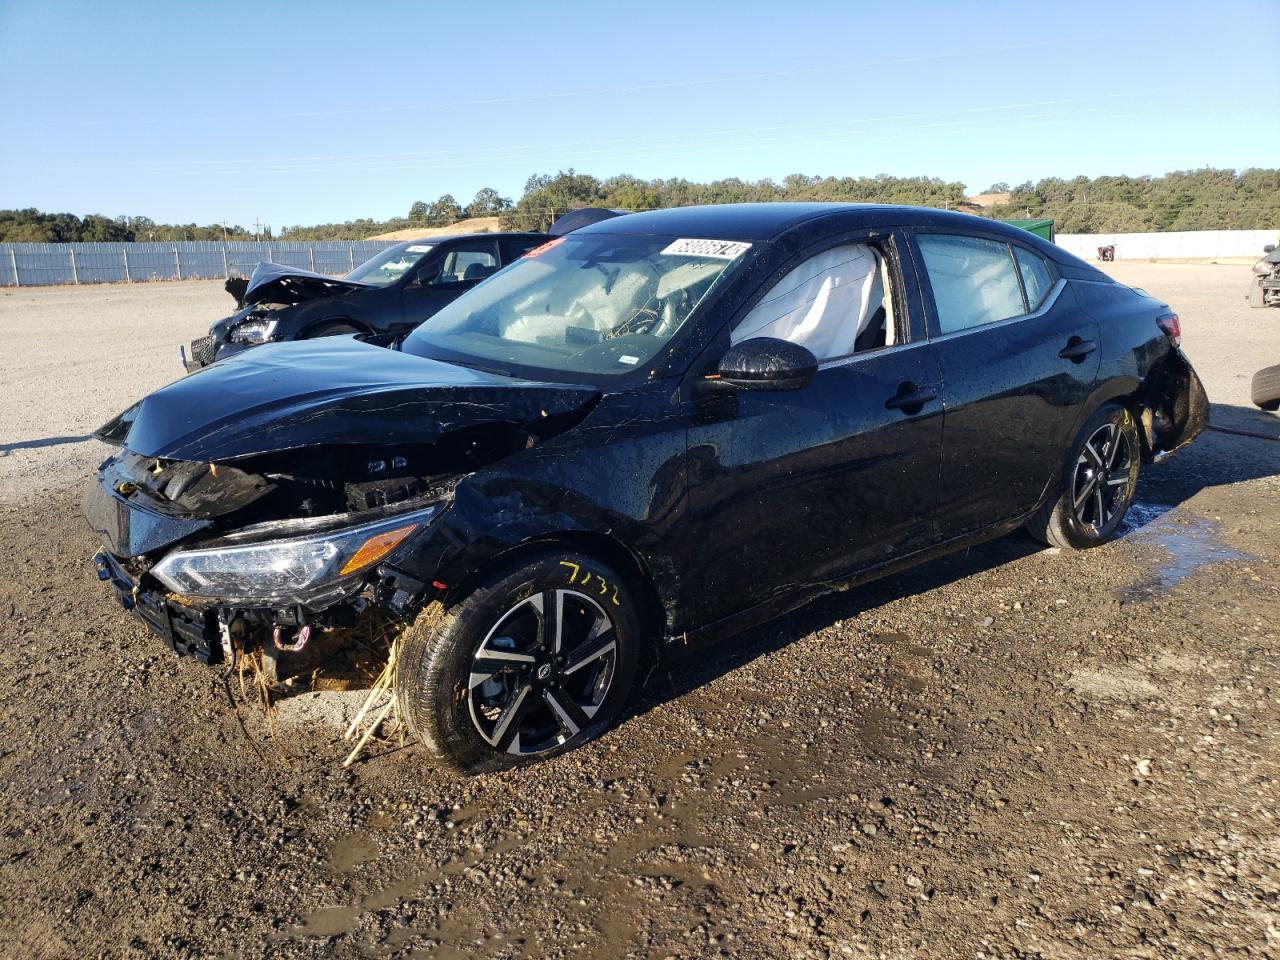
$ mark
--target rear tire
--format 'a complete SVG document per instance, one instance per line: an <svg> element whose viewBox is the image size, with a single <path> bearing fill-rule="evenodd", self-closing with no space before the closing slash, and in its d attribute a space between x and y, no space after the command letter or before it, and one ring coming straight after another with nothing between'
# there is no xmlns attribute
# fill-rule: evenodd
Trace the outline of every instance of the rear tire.
<svg viewBox="0 0 1280 960"><path fill-rule="evenodd" d="M576 748L609 728L624 707L635 677L643 635L641 610L633 585L606 564L572 549L548 548L518 558L492 572L466 596L444 608L434 604L422 613L403 637L395 687L402 714L415 737L443 764L468 775L530 764Z"/></svg>
<svg viewBox="0 0 1280 960"><path fill-rule="evenodd" d="M1280 409L1280 364L1262 369L1256 372L1252 379L1251 390L1251 398L1253 403L1263 410L1274 412Z"/></svg>
<svg viewBox="0 0 1280 960"><path fill-rule="evenodd" d="M1265 297L1260 278L1255 277L1252 281L1248 295L1248 303L1251 308L1262 308L1266 306Z"/></svg>
<svg viewBox="0 0 1280 960"><path fill-rule="evenodd" d="M1098 546L1113 538L1133 500L1141 464L1141 448L1136 423L1127 408L1107 403L1090 417L1071 446L1071 454L1059 482L1059 494L1044 505L1027 523L1028 532L1043 542L1059 548L1081 550Z"/></svg>

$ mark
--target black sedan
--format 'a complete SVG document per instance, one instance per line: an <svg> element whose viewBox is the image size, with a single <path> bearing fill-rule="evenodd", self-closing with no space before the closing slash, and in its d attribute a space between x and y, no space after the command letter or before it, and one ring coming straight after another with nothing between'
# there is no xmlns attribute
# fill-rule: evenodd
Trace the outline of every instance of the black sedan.
<svg viewBox="0 0 1280 960"><path fill-rule="evenodd" d="M226 288L237 300L237 312L213 324L208 335L193 341L183 353L183 363L189 372L262 343L360 333L388 342L408 331L490 275L550 238L538 233L488 233L427 238L393 245L340 278L268 262L259 264L248 279L232 278Z"/></svg>
<svg viewBox="0 0 1280 960"><path fill-rule="evenodd" d="M86 492L85 513L103 541L98 575L173 648L212 661L262 652L276 676L287 676L360 618L377 613L403 623L396 676L401 713L428 750L461 771L491 770L548 757L600 733L619 715L642 661L667 641L726 637L838 586L867 579L1021 528L1061 548L1090 548L1113 538L1132 500L1142 464L1191 441L1205 425L1208 398L1179 347L1179 320L1169 307L1031 234L988 220L918 207L768 204L676 209L618 217L553 241L438 312L392 350L345 338L267 346L158 390L106 425L99 436L121 446Z"/></svg>

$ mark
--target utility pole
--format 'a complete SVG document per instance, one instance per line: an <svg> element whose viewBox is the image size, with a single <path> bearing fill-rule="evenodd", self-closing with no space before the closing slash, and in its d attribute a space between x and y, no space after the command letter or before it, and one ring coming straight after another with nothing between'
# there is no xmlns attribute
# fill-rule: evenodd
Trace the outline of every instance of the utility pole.
<svg viewBox="0 0 1280 960"><path fill-rule="evenodd" d="M223 228L224 238L224 243L227 242L228 236L228 226L225 217L221 224Z"/></svg>
<svg viewBox="0 0 1280 960"><path fill-rule="evenodd" d="M262 225L259 217L256 216L254 224L255 226L255 242L260 239L260 234Z"/></svg>

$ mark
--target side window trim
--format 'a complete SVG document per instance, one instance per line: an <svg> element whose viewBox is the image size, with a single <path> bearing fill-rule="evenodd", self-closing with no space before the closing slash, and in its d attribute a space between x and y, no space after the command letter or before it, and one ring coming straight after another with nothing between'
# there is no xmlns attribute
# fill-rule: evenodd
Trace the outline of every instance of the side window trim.
<svg viewBox="0 0 1280 960"><path fill-rule="evenodd" d="M1051 309L1067 283L1050 261L1032 248L1003 237L977 231L964 231L942 227L913 227L904 228L904 233L908 239L924 304L926 335L930 341L943 340L977 331L986 330L1037 317ZM1019 315L945 333L941 331L940 320L931 280L918 241L918 235L948 235L973 238L1004 245L1012 263L1022 297L1024 312ZM1045 265L1053 282L1041 303L1034 310L1030 309L1021 270L1013 251L1015 247L1023 249L1039 258Z"/></svg>
<svg viewBox="0 0 1280 960"><path fill-rule="evenodd" d="M1030 316L1038 312L1041 306L1048 300L1058 281L1062 279L1061 274L1057 271L1053 262L1032 248L1024 244L1010 241L1009 245L1019 277L1019 282L1023 285L1024 297L1024 303L1028 312L1025 316ZM1046 292L1044 299L1033 308L1030 302L1022 272L1022 267L1017 258L1017 250L1021 250L1037 259L1044 267L1051 281L1050 290Z"/></svg>
<svg viewBox="0 0 1280 960"><path fill-rule="evenodd" d="M1027 316L1031 310L1029 298L1022 272L1022 268L1017 259L1013 245L1006 242L1004 246L1011 263L1018 285L1022 300L1023 312L1017 316Z"/></svg>
<svg viewBox="0 0 1280 960"><path fill-rule="evenodd" d="M1067 284L1064 279L1058 278L1039 307L1031 312L976 326L970 327L932 336L931 341L942 341L972 333L994 329L1032 319L1038 318L1050 310Z"/></svg>

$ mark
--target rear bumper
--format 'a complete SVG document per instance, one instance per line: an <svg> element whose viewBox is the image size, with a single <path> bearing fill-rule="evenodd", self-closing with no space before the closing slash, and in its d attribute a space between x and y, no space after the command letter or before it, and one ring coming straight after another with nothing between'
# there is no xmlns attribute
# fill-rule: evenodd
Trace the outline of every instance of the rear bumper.
<svg viewBox="0 0 1280 960"><path fill-rule="evenodd" d="M217 663L223 658L216 619L211 611L200 611L170 602L162 592L141 589L138 583L109 552L102 550L93 557L98 578L109 583L122 607L133 614L164 640L169 648L180 655L193 655L207 664Z"/></svg>

